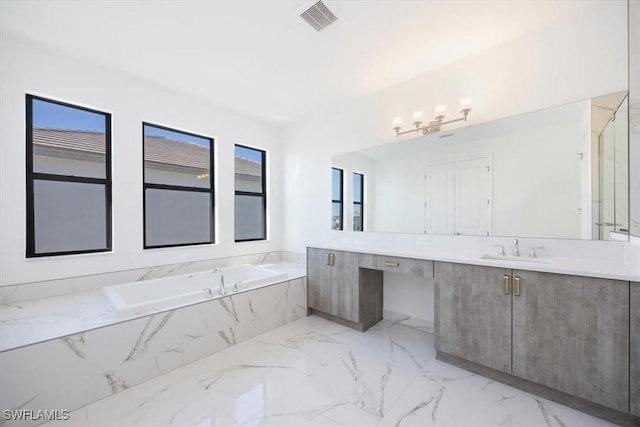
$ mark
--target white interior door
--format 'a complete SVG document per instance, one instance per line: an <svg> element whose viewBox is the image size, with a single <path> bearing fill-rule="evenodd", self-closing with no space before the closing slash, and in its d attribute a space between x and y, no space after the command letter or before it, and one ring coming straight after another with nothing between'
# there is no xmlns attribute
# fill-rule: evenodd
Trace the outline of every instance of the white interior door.
<svg viewBox="0 0 640 427"><path fill-rule="evenodd" d="M432 166L427 167L425 171L425 232L431 234L453 234L455 231L455 176L456 164L454 163Z"/></svg>
<svg viewBox="0 0 640 427"><path fill-rule="evenodd" d="M491 192L490 167L488 158L456 162L455 199L455 233L465 235L490 235Z"/></svg>
<svg viewBox="0 0 640 427"><path fill-rule="evenodd" d="M489 157L471 160L428 166L425 170L425 232L431 234L491 235L491 174Z"/></svg>

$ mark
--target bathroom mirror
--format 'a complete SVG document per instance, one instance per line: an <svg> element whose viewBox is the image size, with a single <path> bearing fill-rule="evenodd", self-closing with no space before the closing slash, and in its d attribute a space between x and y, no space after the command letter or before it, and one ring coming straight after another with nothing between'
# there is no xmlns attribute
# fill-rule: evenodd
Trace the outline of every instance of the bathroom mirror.
<svg viewBox="0 0 640 427"><path fill-rule="evenodd" d="M365 231L383 232L607 240L628 240L629 205L628 182L628 104L626 91L456 129L413 138L334 157L332 166L344 171L344 230L351 230L362 222ZM364 205L354 209L353 173L364 175Z"/></svg>

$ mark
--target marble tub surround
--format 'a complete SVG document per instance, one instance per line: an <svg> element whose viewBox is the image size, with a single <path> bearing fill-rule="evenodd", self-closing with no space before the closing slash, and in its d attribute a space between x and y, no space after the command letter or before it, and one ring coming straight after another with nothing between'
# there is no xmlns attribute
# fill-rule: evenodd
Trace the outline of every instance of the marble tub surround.
<svg viewBox="0 0 640 427"><path fill-rule="evenodd" d="M81 276L53 280L14 284L0 284L0 306L38 299L84 292L101 288L106 286L191 273L211 269L215 267L228 267L246 264L263 264L284 261L296 264L305 264L305 254L282 251L274 251L254 254L228 257L134 269Z"/></svg>
<svg viewBox="0 0 640 427"><path fill-rule="evenodd" d="M136 313L125 315L116 312L100 288L88 291L32 300L0 304L0 352L26 345L122 322L160 312L152 308ZM304 265L287 262L277 262L269 265L271 269L287 274L287 281L304 277L306 273ZM161 272L156 271L146 275L145 278L163 277ZM182 272L187 273L183 268Z"/></svg>
<svg viewBox="0 0 640 427"><path fill-rule="evenodd" d="M64 425L81 426L151 426L174 425L267 426L301 425L399 426L451 425L462 426L613 426L604 421L436 360L432 334L407 325L413 322L410 318L400 322L384 320L363 334L313 315L288 324L208 357L74 411Z"/></svg>
<svg viewBox="0 0 640 427"><path fill-rule="evenodd" d="M2 383L0 390L0 408L5 409L76 409L102 398L111 395L240 343L275 328L306 316L306 279L303 277L274 285L140 318L135 319L10 350L0 352L0 376Z"/></svg>

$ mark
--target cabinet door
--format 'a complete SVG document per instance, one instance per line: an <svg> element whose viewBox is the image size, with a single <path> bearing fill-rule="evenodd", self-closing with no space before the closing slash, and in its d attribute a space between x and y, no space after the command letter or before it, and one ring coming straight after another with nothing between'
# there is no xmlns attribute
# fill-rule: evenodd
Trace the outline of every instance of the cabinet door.
<svg viewBox="0 0 640 427"><path fill-rule="evenodd" d="M435 266L435 318L436 350L463 358L467 360L505 372L511 372L511 314L512 300L511 293L504 294L504 276L511 274L509 269L437 262Z"/></svg>
<svg viewBox="0 0 640 427"><path fill-rule="evenodd" d="M360 321L359 298L359 277L358 272L359 268L358 263L359 257L359 253L332 251L334 255L334 264L331 268L332 280L332 309L331 313L339 317L356 323Z"/></svg>
<svg viewBox="0 0 640 427"><path fill-rule="evenodd" d="M514 281L520 277L520 297L514 289L513 306L513 375L622 411L628 411L629 399L629 282L513 270Z"/></svg>
<svg viewBox="0 0 640 427"><path fill-rule="evenodd" d="M307 248L307 281L308 307L327 313L331 314L331 268L327 262L327 250L312 248Z"/></svg>

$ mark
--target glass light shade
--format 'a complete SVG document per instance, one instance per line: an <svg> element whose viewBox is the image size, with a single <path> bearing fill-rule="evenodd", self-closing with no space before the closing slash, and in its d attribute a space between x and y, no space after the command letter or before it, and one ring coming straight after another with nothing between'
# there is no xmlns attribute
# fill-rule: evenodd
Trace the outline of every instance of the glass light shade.
<svg viewBox="0 0 640 427"><path fill-rule="evenodd" d="M460 100L459 105L460 109L462 110L466 109L470 109L472 105L472 98L470 97L465 97Z"/></svg>
<svg viewBox="0 0 640 427"><path fill-rule="evenodd" d="M435 106L435 116L444 116L446 113L446 105L442 104Z"/></svg>
<svg viewBox="0 0 640 427"><path fill-rule="evenodd" d="M423 115L421 111L415 111L412 116L412 120L414 123L417 122L422 122L423 118Z"/></svg>

